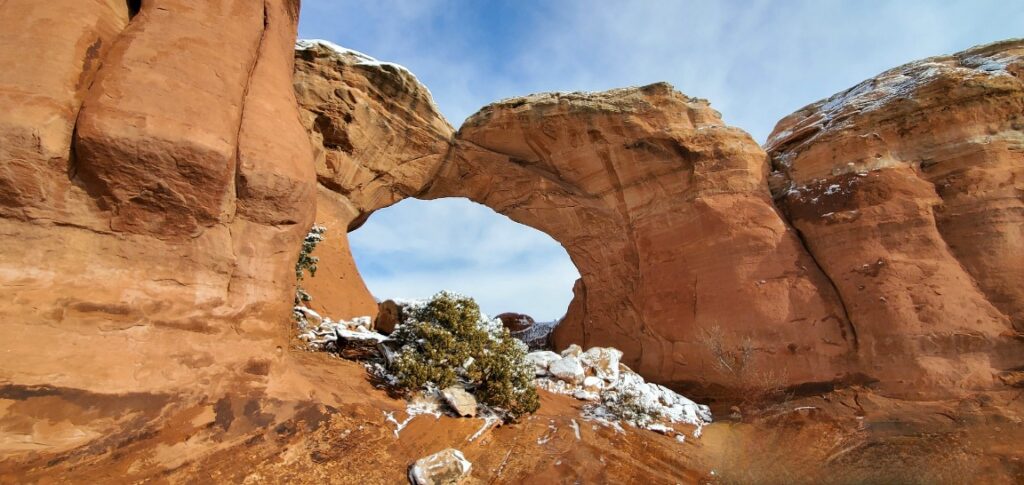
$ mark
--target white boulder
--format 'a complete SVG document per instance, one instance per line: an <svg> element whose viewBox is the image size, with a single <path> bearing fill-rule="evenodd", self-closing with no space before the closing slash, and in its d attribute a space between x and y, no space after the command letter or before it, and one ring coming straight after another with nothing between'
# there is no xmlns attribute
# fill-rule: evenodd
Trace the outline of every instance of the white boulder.
<svg viewBox="0 0 1024 485"><path fill-rule="evenodd" d="M584 378L584 369L578 358L570 355L561 358L550 363L548 369L551 375L561 380L574 385L581 383Z"/></svg>
<svg viewBox="0 0 1024 485"><path fill-rule="evenodd" d="M619 377L619 366L621 358L623 354L620 350L614 348L598 347L592 347L580 355L580 361L587 369L592 369L594 375L608 382L615 382Z"/></svg>
<svg viewBox="0 0 1024 485"><path fill-rule="evenodd" d="M568 356L572 356L579 357L582 353L582 349L579 345L575 344L571 344L571 345L561 352L561 356L565 357Z"/></svg>
<svg viewBox="0 0 1024 485"><path fill-rule="evenodd" d="M459 450L449 448L416 461L409 469L409 481L414 485L459 485L464 483L470 472L471 464Z"/></svg>
<svg viewBox="0 0 1024 485"><path fill-rule="evenodd" d="M529 363L534 365L536 376L544 376L549 375L549 365L554 361L561 359L560 355L554 352L545 350L543 351L539 351L531 352L526 355L526 361Z"/></svg>
<svg viewBox="0 0 1024 485"><path fill-rule="evenodd" d="M582 382L583 389L588 392L600 392L605 386L605 381L599 377L593 376L586 376Z"/></svg>

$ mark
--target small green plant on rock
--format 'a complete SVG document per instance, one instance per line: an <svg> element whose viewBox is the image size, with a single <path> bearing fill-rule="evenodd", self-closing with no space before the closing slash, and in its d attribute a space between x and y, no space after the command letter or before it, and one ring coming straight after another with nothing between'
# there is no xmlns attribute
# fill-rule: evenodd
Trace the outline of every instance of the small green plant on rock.
<svg viewBox="0 0 1024 485"><path fill-rule="evenodd" d="M294 299L294 304L296 307L301 306L313 299L302 287L301 283L307 271L310 277L314 277L317 270L317 265L319 261L318 257L311 255L319 243L323 241L326 228L322 225L314 224L304 239L302 245L295 267L296 283L296 291ZM301 326L305 321L305 315L301 312L297 310L292 313L294 317Z"/></svg>
<svg viewBox="0 0 1024 485"><path fill-rule="evenodd" d="M431 387L443 388L460 383L481 402L504 413L512 421L539 408L539 399L533 384L534 368L524 360L528 349L501 325L483 320L478 306L473 299L442 291L423 305L409 308L409 318L390 336L400 347L390 369L399 389L409 392Z"/></svg>

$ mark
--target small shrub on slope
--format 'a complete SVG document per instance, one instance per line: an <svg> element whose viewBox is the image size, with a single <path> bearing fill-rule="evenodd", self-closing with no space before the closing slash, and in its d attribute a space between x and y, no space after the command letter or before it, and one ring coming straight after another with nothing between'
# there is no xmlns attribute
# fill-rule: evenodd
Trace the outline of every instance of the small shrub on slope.
<svg viewBox="0 0 1024 485"><path fill-rule="evenodd" d="M442 291L423 305L409 308L409 318L390 336L401 347L390 368L399 388L408 392L435 386L442 389L457 383L462 385L484 404L501 411L510 419L535 411L539 406L539 399L533 384L534 369L525 360L527 348L498 323L484 320L478 306L473 299Z"/></svg>
<svg viewBox="0 0 1024 485"><path fill-rule="evenodd" d="M303 306L313 298L302 288L301 283L307 271L312 278L316 274L319 258L311 255L317 246L324 238L326 227L319 225L313 225L304 239L295 267L296 283L296 291L294 301L296 307ZM304 313L299 310L293 310L293 316L299 326L304 328L307 323Z"/></svg>

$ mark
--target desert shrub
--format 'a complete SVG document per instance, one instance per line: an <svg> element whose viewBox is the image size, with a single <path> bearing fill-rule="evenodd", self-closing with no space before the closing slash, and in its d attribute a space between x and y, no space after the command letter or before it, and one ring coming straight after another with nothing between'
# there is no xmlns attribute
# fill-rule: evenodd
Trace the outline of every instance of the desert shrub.
<svg viewBox="0 0 1024 485"><path fill-rule="evenodd" d="M715 326L709 329L705 329L700 339L701 344L711 353L713 369L723 378L723 383L734 389L745 404L761 404L781 395L788 376L784 373L772 370L759 369L755 363L753 342L748 336L738 341L725 336L720 327Z"/></svg>
<svg viewBox="0 0 1024 485"><path fill-rule="evenodd" d="M510 419L535 411L539 406L539 399L533 384L534 368L525 361L527 348L498 323L485 320L473 299L442 291L424 304L407 308L407 320L396 329L391 338L400 347L390 367L398 388L409 392L430 387L444 388L456 384L462 385L482 403L502 412Z"/></svg>

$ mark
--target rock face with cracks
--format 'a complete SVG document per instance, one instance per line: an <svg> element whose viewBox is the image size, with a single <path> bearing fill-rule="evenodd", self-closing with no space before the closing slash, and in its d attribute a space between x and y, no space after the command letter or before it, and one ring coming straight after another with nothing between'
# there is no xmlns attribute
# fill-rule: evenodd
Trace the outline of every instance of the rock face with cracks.
<svg viewBox="0 0 1024 485"><path fill-rule="evenodd" d="M652 380L680 387L772 385L885 381L890 392L917 396L999 385L994 375L1021 365L1016 310L1023 298L1014 286L1020 272L1019 221L1020 120L1019 41L1010 41L898 68L785 118L769 141L771 157L742 131L725 125L706 101L690 98L663 84L593 93L539 94L493 103L469 118L445 146L440 133L399 159L416 163L381 166L371 139L351 146L358 166L349 173L375 173L361 190L353 181L337 192L354 198L353 228L373 211L405 196L421 198L467 197L517 221L545 232L563 244L581 274L566 316L555 330L553 344L613 345L624 350L623 362ZM340 71L348 86L391 75L405 81L408 72L336 47L318 47L318 62L353 67ZM306 112L326 112L316 99L299 97ZM407 110L389 108L399 127L410 123ZM896 183L916 163L918 175ZM744 370L723 372L723 361ZM432 120L419 130L442 125ZM313 127L314 146L322 138ZM429 101L411 104L427 110Z"/></svg>
<svg viewBox="0 0 1024 485"><path fill-rule="evenodd" d="M982 388L991 386L994 373L1024 365L1019 336L1024 327L1024 133L1024 42L1018 39L979 47L949 56L934 57L895 68L839 94L806 107L780 121L766 144L774 162L773 187L779 203L839 292L858 337L860 366L865 373L906 388Z"/></svg>
<svg viewBox="0 0 1024 485"><path fill-rule="evenodd" d="M0 34L0 280L0 481L108 481L112 469L127 480L204 476L242 482L257 471L300 481L311 468L337 466L380 480L401 478L408 463L438 449L435 430L422 424L416 448L395 443L379 412L398 408L362 379L361 368L289 350L295 261L301 240L315 219L327 224L331 250L321 274L305 282L323 313L337 319L373 314L376 307L351 260L344 234L380 209L406 198L466 197L549 234L564 246L581 273L566 317L554 335L555 345L618 346L624 363L659 384L730 387L733 376L720 373L715 362L738 354L753 369L784 375L783 384L825 383L861 374L892 394L958 393L1013 384L1021 366L1022 118L1021 41L1004 42L897 68L783 119L764 151L741 130L724 125L706 101L686 97L665 83L594 93L541 94L500 101L477 112L455 133L409 70L322 42L295 43L298 1L208 1L6 0L0 6ZM593 481L678 476L697 481L697 462L676 452L674 440L584 428L582 434L563 433L552 440L576 455L570 472ZM489 434L500 446L470 445L465 451L478 466L522 481L558 471L558 460L536 460L550 427L538 422ZM364 448L377 466L357 471L338 450ZM546 394L541 412L576 413L570 401ZM529 461L497 453L527 443ZM657 450L661 459L645 463L627 450ZM457 438L473 436L480 426L462 423ZM253 469L230 468L241 459Z"/></svg>

